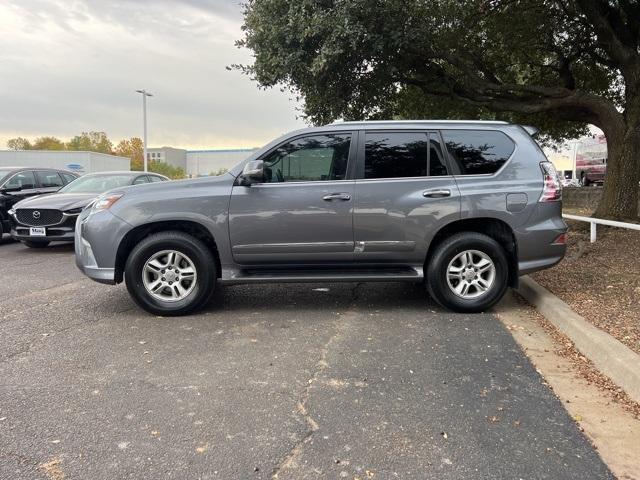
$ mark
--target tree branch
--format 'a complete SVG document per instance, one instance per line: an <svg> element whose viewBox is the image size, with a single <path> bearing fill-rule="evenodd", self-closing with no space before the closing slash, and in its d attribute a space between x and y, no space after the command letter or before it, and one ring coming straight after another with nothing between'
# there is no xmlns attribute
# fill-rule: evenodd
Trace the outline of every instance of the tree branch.
<svg viewBox="0 0 640 480"><path fill-rule="evenodd" d="M459 101L477 106L481 106L498 111L505 111L526 114L532 114L544 112L553 112L564 120L587 122L600 126L613 123L618 124L623 121L622 116L616 109L611 101L593 94L576 90L559 89L539 86L509 85L503 85L495 90L484 88L475 88L447 74L441 66L432 63L427 70L432 74L432 78L401 77L397 81L418 87L427 95L452 98ZM527 96L515 95L514 91L531 93ZM561 91L565 95L558 95ZM553 95L544 95L548 93L553 93Z"/></svg>
<svg viewBox="0 0 640 480"><path fill-rule="evenodd" d="M620 18L619 14L607 4L601 0L575 0L578 7L592 25L597 35L598 43L603 50L620 65L623 70L633 64L637 66L639 62L639 56L637 50L637 38L631 45L628 38L633 36L625 24Z"/></svg>

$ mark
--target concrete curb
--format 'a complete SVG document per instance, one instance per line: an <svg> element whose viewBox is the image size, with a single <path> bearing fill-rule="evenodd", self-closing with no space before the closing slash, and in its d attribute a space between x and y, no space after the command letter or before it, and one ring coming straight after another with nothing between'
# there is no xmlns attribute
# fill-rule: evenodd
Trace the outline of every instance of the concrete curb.
<svg viewBox="0 0 640 480"><path fill-rule="evenodd" d="M589 323L582 317L573 311L567 304L526 275L520 279L520 284L517 291L558 329L572 340L579 351L593 362L596 368L609 377L635 401L640 403L640 356L610 335Z"/></svg>

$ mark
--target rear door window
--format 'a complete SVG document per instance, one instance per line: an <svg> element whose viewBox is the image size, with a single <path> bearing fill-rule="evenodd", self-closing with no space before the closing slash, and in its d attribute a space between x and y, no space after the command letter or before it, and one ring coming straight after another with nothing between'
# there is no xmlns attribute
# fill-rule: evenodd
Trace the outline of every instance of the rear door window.
<svg viewBox="0 0 640 480"><path fill-rule="evenodd" d="M396 178L438 176L447 175L446 163L444 159L439 137L436 132L373 132L365 134L365 158L364 179L385 178Z"/></svg>
<svg viewBox="0 0 640 480"><path fill-rule="evenodd" d="M50 188L63 187L64 183L58 172L54 171L36 171L36 177L40 187L43 188Z"/></svg>
<svg viewBox="0 0 640 480"><path fill-rule="evenodd" d="M515 144L508 136L501 132L489 130L443 130L442 134L454 169L454 174L463 175L494 174L504 165L515 149Z"/></svg>

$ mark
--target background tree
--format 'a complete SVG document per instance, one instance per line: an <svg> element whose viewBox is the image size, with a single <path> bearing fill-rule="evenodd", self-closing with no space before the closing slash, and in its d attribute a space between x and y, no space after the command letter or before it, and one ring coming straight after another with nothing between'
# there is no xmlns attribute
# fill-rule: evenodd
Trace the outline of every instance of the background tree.
<svg viewBox="0 0 640 480"><path fill-rule="evenodd" d="M585 131L587 123L600 127L607 137L609 159L603 197L595 215L613 218L637 218L640 169L640 2L633 0L391 0L374 2L367 0L249 0L245 7L244 38L237 43L254 51L254 65L238 66L265 87L284 85L304 100L304 114L312 123L323 123L339 118L474 118L497 119L536 124L550 139L561 140Z"/></svg>
<svg viewBox="0 0 640 480"><path fill-rule="evenodd" d="M28 139L20 137L15 138L7 140L7 148L14 150L27 150L31 149L31 145Z"/></svg>
<svg viewBox="0 0 640 480"><path fill-rule="evenodd" d="M131 160L131 169L140 171L143 170L144 149L142 139L135 137L128 139L124 139L119 142L115 149L115 154L120 156L129 157Z"/></svg>
<svg viewBox="0 0 640 480"><path fill-rule="evenodd" d="M85 132L72 138L66 145L66 150L79 151L90 151L109 154L113 154L113 144L108 138L105 132L93 132Z"/></svg>
<svg viewBox="0 0 640 480"><path fill-rule="evenodd" d="M223 167L221 167L211 172L210 171L209 176L219 176L224 174L228 172L229 170L230 169Z"/></svg>
<svg viewBox="0 0 640 480"><path fill-rule="evenodd" d="M184 169L169 164L161 161L154 161L148 161L148 171L158 173L166 176L172 179L184 179L186 176Z"/></svg>
<svg viewBox="0 0 640 480"><path fill-rule="evenodd" d="M65 150L65 145L62 141L55 137L49 136L44 136L42 137L36 138L30 148L34 150Z"/></svg>

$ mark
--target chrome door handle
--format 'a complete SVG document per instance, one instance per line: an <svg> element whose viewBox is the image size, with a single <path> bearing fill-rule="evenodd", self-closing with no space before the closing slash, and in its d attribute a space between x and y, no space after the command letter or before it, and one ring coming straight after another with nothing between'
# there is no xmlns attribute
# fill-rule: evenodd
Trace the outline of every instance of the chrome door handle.
<svg viewBox="0 0 640 480"><path fill-rule="evenodd" d="M347 193L332 193L334 194L330 194L323 196L323 200L325 201L340 200L344 201L348 201L351 199L351 195Z"/></svg>
<svg viewBox="0 0 640 480"><path fill-rule="evenodd" d="M451 191L448 189L433 189L435 190L430 190L424 191L422 195L425 197L430 198L438 198L447 197L451 196Z"/></svg>

